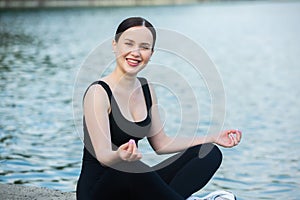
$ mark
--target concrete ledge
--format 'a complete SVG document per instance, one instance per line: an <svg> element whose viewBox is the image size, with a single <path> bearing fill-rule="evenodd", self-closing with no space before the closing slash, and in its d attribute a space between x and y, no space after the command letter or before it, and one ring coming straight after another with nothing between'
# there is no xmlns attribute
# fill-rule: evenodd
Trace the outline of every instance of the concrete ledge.
<svg viewBox="0 0 300 200"><path fill-rule="evenodd" d="M73 200L77 199L75 193L71 192L62 192L58 190L54 190L46 188L35 187L31 186L27 186L8 184L0 184L0 199L3 200Z"/></svg>

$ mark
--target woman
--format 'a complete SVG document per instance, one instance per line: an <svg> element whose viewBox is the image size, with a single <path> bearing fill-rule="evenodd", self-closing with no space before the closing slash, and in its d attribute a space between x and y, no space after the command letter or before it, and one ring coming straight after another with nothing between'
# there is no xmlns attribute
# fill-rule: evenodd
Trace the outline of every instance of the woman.
<svg viewBox="0 0 300 200"><path fill-rule="evenodd" d="M138 78L137 74L146 66L154 51L156 32L152 25L145 19L138 17L133 17L124 20L119 26L112 44L116 59L116 67L112 73L98 81L91 84L85 94L83 103L84 113L83 123L84 123L85 142L82 168L77 187L77 199L82 200L96 199L107 200L127 199L134 200L175 200L192 199L191 195L205 186L219 167L222 160L222 155L215 143L224 147L232 147L238 144L241 138L241 132L236 130L228 130L212 136L193 138L173 138L166 135L163 128L156 105L157 101L154 89L144 78ZM138 141L146 136L151 146L157 154L179 153L154 167L150 167L140 161L142 157L138 147Z"/></svg>

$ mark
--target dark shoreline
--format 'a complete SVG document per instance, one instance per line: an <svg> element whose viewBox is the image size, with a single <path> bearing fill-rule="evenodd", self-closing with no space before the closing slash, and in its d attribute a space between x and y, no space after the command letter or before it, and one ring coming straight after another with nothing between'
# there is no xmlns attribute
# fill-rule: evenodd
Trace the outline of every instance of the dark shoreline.
<svg viewBox="0 0 300 200"><path fill-rule="evenodd" d="M5 11L31 10L56 9L77 9L88 8L86 9L95 8L111 8L140 7L144 7L167 6L190 6L198 4L207 4L216 3L214 4L223 3L270 3L268 2L286 3L299 2L300 0L247 0L123 0L62 0L0 0L0 11L4 12ZM37 2L45 2L41 4Z"/></svg>
<svg viewBox="0 0 300 200"><path fill-rule="evenodd" d="M38 187L32 186L28 186L12 184L0 184L0 199L11 200L61 200L74 200L76 199L75 194L74 192L64 192L47 188Z"/></svg>
<svg viewBox="0 0 300 200"><path fill-rule="evenodd" d="M141 6L150 6L173 5L179 5L196 3L200 2L204 2L204 0L58 0L4 0L0 0L0 9L25 9L32 8L32 9L39 8L74 8L81 7L79 8L86 7L120 7Z"/></svg>

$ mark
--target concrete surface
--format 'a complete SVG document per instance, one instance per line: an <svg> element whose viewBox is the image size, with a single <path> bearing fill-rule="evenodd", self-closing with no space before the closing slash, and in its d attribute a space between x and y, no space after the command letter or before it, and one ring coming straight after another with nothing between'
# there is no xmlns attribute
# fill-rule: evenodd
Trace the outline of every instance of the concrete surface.
<svg viewBox="0 0 300 200"><path fill-rule="evenodd" d="M46 188L35 187L31 186L16 185L12 184L0 184L0 199L3 200L75 200L76 198L75 193L71 192L63 192L58 190L54 190Z"/></svg>

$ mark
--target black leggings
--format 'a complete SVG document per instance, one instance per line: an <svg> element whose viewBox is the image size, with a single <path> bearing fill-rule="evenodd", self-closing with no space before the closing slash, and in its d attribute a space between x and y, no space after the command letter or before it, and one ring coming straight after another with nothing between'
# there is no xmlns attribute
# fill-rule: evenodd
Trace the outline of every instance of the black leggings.
<svg viewBox="0 0 300 200"><path fill-rule="evenodd" d="M89 191L80 190L80 185L88 184L88 178L80 177L77 188L77 200L84 200L95 199L100 200L150 200L183 200L187 198L195 192L199 190L206 185L220 166L222 159L222 154L218 147L212 144L205 144L192 147L180 154L173 156L154 167L152 167L150 172L138 173L132 173L124 172L111 168L106 168L100 177ZM165 166L163 166L169 162L172 163Z"/></svg>

